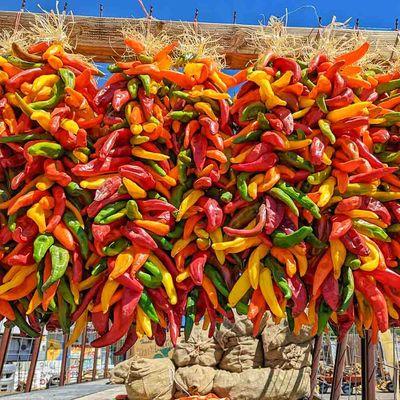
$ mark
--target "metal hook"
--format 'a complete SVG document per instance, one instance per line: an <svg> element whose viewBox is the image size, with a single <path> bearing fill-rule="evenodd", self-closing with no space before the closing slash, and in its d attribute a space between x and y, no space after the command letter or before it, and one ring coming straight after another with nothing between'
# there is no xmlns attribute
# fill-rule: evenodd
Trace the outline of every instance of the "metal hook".
<svg viewBox="0 0 400 400"><path fill-rule="evenodd" d="M154 7L151 5L149 10L148 17L149 18L151 19L153 15Z"/></svg>
<svg viewBox="0 0 400 400"><path fill-rule="evenodd" d="M198 23L198 18L199 12L198 8L195 9L194 18L194 23Z"/></svg>
<svg viewBox="0 0 400 400"><path fill-rule="evenodd" d="M358 30L359 28L359 18L357 18L355 24L355 29Z"/></svg>
<svg viewBox="0 0 400 400"><path fill-rule="evenodd" d="M236 9L233 13L233 24L236 24L237 18L237 13Z"/></svg>
<svg viewBox="0 0 400 400"><path fill-rule="evenodd" d="M318 23L319 27L322 27L322 17L320 16L318 16Z"/></svg>
<svg viewBox="0 0 400 400"><path fill-rule="evenodd" d="M99 17L103 17L103 14L104 8L103 4L100 3L99 6Z"/></svg>
<svg viewBox="0 0 400 400"><path fill-rule="evenodd" d="M22 0L21 3L21 10L22 12L26 11L26 0Z"/></svg>
<svg viewBox="0 0 400 400"><path fill-rule="evenodd" d="M399 18L396 18L395 21L395 31L398 31L399 22Z"/></svg>
<svg viewBox="0 0 400 400"><path fill-rule="evenodd" d="M63 13L66 13L67 12L68 2L66 1L64 2Z"/></svg>

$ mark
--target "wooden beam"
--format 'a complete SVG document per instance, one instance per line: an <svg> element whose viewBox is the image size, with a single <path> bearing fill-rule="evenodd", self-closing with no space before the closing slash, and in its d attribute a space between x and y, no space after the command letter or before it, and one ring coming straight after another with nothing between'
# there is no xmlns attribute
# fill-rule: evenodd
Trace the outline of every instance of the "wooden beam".
<svg viewBox="0 0 400 400"><path fill-rule="evenodd" d="M368 330L364 331L364 336L361 340L362 357L361 358L362 380L362 400L376 400L376 374L375 351L375 346L372 342L372 333Z"/></svg>
<svg viewBox="0 0 400 400"><path fill-rule="evenodd" d="M105 350L105 358L104 369L104 373L103 378L108 378L109 368L109 360L110 350L110 346L107 346Z"/></svg>
<svg viewBox="0 0 400 400"><path fill-rule="evenodd" d="M1 377L3 369L3 367L6 361L9 343L11 338L12 328L8 327L4 327L4 331L3 331L1 340L0 345L0 377Z"/></svg>
<svg viewBox="0 0 400 400"><path fill-rule="evenodd" d="M320 358L321 348L322 348L323 336L321 335L317 335L314 339L314 343L312 359L312 365L310 381L311 381L310 386L310 393L309 400L311 400L314 398L314 394L318 381L318 371Z"/></svg>
<svg viewBox="0 0 400 400"><path fill-rule="evenodd" d="M59 386L63 386L65 385L66 375L66 370L68 354L68 348L66 345L68 341L69 337L69 334L64 334L63 337L63 344L62 355L61 368Z"/></svg>
<svg viewBox="0 0 400 400"><path fill-rule="evenodd" d="M83 369L85 354L86 345L87 337L87 325L86 325L82 334L81 346L81 350L80 354L78 370L77 383L81 383L82 381L83 373Z"/></svg>
<svg viewBox="0 0 400 400"><path fill-rule="evenodd" d="M128 24L133 27L138 26L143 20L128 18L110 18L79 16L67 17L75 22L72 28L71 37L72 44L76 45L75 51L89 57L99 62L108 62L120 59L126 49L122 39L121 29ZM218 40L221 47L221 53L226 55L227 68L238 69L245 67L249 61L255 59L258 52L251 38L257 30L261 29L259 25L253 25L204 23L198 23L197 28L199 32L207 34ZM175 21L168 21L152 20L149 24L150 30L157 35L164 31L172 37L179 37L188 27L192 27L194 23ZM370 31L364 33L370 42L376 43L380 50L390 57L390 48L395 45L398 35L396 31ZM7 30L13 30L18 12L12 12L0 11L0 28ZM306 38L318 35L319 29L315 28L287 27L288 33L300 38ZM20 21L21 26L28 28L34 20L34 14L23 12ZM334 31L334 35L343 36L354 31L350 29L339 29Z"/></svg>
<svg viewBox="0 0 400 400"><path fill-rule="evenodd" d="M342 386L343 374L345 365L346 357L346 351L348 339L348 335L346 334L341 342L337 342L335 363L334 367L333 378L330 400L340 400L342 390Z"/></svg>
<svg viewBox="0 0 400 400"><path fill-rule="evenodd" d="M37 363L42 337L43 331L43 327L39 337L35 338L34 340L30 364L26 381L25 392L27 393L31 392L32 386L33 381Z"/></svg>

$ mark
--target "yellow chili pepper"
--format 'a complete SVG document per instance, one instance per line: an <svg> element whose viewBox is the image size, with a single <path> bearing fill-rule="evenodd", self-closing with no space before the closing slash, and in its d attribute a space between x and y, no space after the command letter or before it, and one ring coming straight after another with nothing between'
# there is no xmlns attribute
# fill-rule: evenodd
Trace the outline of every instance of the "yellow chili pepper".
<svg viewBox="0 0 400 400"><path fill-rule="evenodd" d="M137 321L144 332L148 338L152 338L152 330L151 323L150 319L140 306L141 305L137 305L137 310L136 308L137 313L136 315Z"/></svg>
<svg viewBox="0 0 400 400"><path fill-rule="evenodd" d="M43 87L50 87L50 88L54 86L54 84L58 82L60 78L58 75L54 74L47 74L49 75L44 75L40 76L33 81L31 91L34 94L38 93Z"/></svg>
<svg viewBox="0 0 400 400"><path fill-rule="evenodd" d="M300 96L299 99L299 105L300 109L306 108L310 108L315 102L315 100L304 96Z"/></svg>
<svg viewBox="0 0 400 400"><path fill-rule="evenodd" d="M333 122L337 122L343 119L363 115L368 115L368 109L367 107L371 105L371 102L367 101L352 104L345 107L334 110L329 112L326 117L329 121Z"/></svg>
<svg viewBox="0 0 400 400"><path fill-rule="evenodd" d="M46 230L46 220L45 211L41 205L40 203L36 203L29 208L26 214L29 218L33 220L38 227L40 233L44 233Z"/></svg>
<svg viewBox="0 0 400 400"><path fill-rule="evenodd" d="M210 324L210 320L207 310L204 315L202 330L207 331L208 331Z"/></svg>
<svg viewBox="0 0 400 400"><path fill-rule="evenodd" d="M351 210L343 213L347 215L351 218L364 218L379 219L379 216L375 213L371 211L367 210L363 210L355 209L356 210Z"/></svg>
<svg viewBox="0 0 400 400"><path fill-rule="evenodd" d="M138 226L150 231L158 235L164 236L168 234L170 230L170 229L169 225L163 223L158 221L144 220L135 220L135 224Z"/></svg>
<svg viewBox="0 0 400 400"><path fill-rule="evenodd" d="M271 83L271 85L274 90L279 89L281 89L289 85L292 77L293 76L293 72L291 71L286 71L283 75L278 78L278 79Z"/></svg>
<svg viewBox="0 0 400 400"><path fill-rule="evenodd" d="M36 183L36 188L41 191L44 191L50 188L54 183L55 182L51 180L44 176Z"/></svg>
<svg viewBox="0 0 400 400"><path fill-rule="evenodd" d="M187 279L191 276L189 267L188 266L185 270L176 276L176 282L180 283L181 282Z"/></svg>
<svg viewBox="0 0 400 400"><path fill-rule="evenodd" d="M312 142L312 140L310 139L303 139L305 140L292 141L288 141L287 151L288 150L293 150L303 148L309 146Z"/></svg>
<svg viewBox="0 0 400 400"><path fill-rule="evenodd" d="M29 303L28 308L26 312L27 315L31 314L37 307L41 304L42 300L37 289L36 289Z"/></svg>
<svg viewBox="0 0 400 400"><path fill-rule="evenodd" d="M341 240L337 239L329 240L330 244L330 250L332 262L333 266L334 278L338 280L340 276L341 272L341 268L343 265L346 258L347 251L345 246L344 245Z"/></svg>
<svg viewBox="0 0 400 400"><path fill-rule="evenodd" d="M400 200L400 192L390 192L376 191L370 194L374 199L375 199L379 200L383 202L395 200Z"/></svg>
<svg viewBox="0 0 400 400"><path fill-rule="evenodd" d="M302 109L298 111L293 113L292 115L293 119L299 119L303 117L310 111L311 107L311 106Z"/></svg>
<svg viewBox="0 0 400 400"><path fill-rule="evenodd" d="M134 199L142 199L147 197L147 194L145 190L140 187L137 183L125 177L122 178L123 183L127 190L130 196Z"/></svg>
<svg viewBox="0 0 400 400"><path fill-rule="evenodd" d="M126 272L132 264L134 260L135 250L133 246L129 246L119 254L118 255L115 261L115 265L112 271L109 276L108 280L113 280L117 278Z"/></svg>
<svg viewBox="0 0 400 400"><path fill-rule="evenodd" d="M247 267L249 280L251 285L253 289L257 289L259 282L259 277L261 266L261 260L267 255L269 248L264 244L260 244L251 254L248 261Z"/></svg>
<svg viewBox="0 0 400 400"><path fill-rule="evenodd" d="M205 114L214 121L218 121L218 117L217 117L212 109L210 104L205 102L198 102L194 104L194 107L197 111L202 112Z"/></svg>
<svg viewBox="0 0 400 400"><path fill-rule="evenodd" d="M194 240L196 239L196 236L195 235L191 235L188 239L179 239L175 242L171 251L171 256L174 257L188 245Z"/></svg>
<svg viewBox="0 0 400 400"><path fill-rule="evenodd" d="M84 222L81 214L79 210L68 200L66 200L66 206L74 215L83 229L84 226Z"/></svg>
<svg viewBox="0 0 400 400"><path fill-rule="evenodd" d="M51 116L49 112L42 110L36 110L38 111L34 111L30 116L30 119L39 123L39 124L44 130L49 131L50 131L50 126Z"/></svg>
<svg viewBox="0 0 400 400"><path fill-rule="evenodd" d="M98 280L102 278L102 274L100 274L96 276L91 276L84 280L78 283L78 289L80 292L88 289L92 287ZM71 282L70 283L71 285Z"/></svg>
<svg viewBox="0 0 400 400"><path fill-rule="evenodd" d="M289 277L293 277L295 275L297 268L295 259L293 254L287 249L282 248L278 247L272 247L270 251L272 256L276 258L280 263L285 264L286 269L286 273L287 273Z"/></svg>
<svg viewBox="0 0 400 400"><path fill-rule="evenodd" d="M212 243L218 243L223 241L223 237L222 230L219 226L215 231L209 233ZM219 263L223 265L225 262L225 253L222 251L218 250L214 250L216 257L219 262Z"/></svg>
<svg viewBox="0 0 400 400"><path fill-rule="evenodd" d="M87 319L89 310L87 308L77 320L74 325L74 329L66 345L66 347L68 347L72 345L79 338L85 327L87 323Z"/></svg>
<svg viewBox="0 0 400 400"><path fill-rule="evenodd" d="M362 263L360 267L360 269L364 270L365 271L371 271L375 270L378 266L380 257L379 250L376 243L366 236L361 234L360 235L365 239L367 247L370 249L370 253L368 256L364 257L360 257Z"/></svg>
<svg viewBox="0 0 400 400"><path fill-rule="evenodd" d="M180 205L176 218L176 221L179 222L182 218L188 209L194 205L204 194L204 191L200 190L196 190L194 189L189 191L187 195L183 200Z"/></svg>
<svg viewBox="0 0 400 400"><path fill-rule="evenodd" d="M228 295L228 303L230 307L234 307L241 299L251 287L248 268L247 268L238 279Z"/></svg>
<svg viewBox="0 0 400 400"><path fill-rule="evenodd" d="M241 244L237 246L232 247L226 250L226 253L239 253L247 249L262 243L262 241L260 238L256 237L252 237L245 240L244 243Z"/></svg>
<svg viewBox="0 0 400 400"><path fill-rule="evenodd" d="M80 162L84 164L88 162L89 161L89 157L83 151L76 149L72 151L73 156L79 160Z"/></svg>
<svg viewBox="0 0 400 400"><path fill-rule="evenodd" d="M333 195L336 183L336 178L332 176L331 176L322 183L318 191L321 195L317 203L318 206L321 207L325 206L330 200Z"/></svg>
<svg viewBox="0 0 400 400"><path fill-rule="evenodd" d="M134 147L132 150L132 155L133 155L140 158L149 159L147 160L161 161L168 160L169 156L164 154L151 152L143 149L139 147Z"/></svg>
<svg viewBox="0 0 400 400"><path fill-rule="evenodd" d="M260 275L259 283L261 291L272 313L279 318L284 318L284 312L283 312L275 294L273 284L271 272L268 268L262 268Z"/></svg>
<svg viewBox="0 0 400 400"><path fill-rule="evenodd" d="M253 151L253 148L251 148L245 151L240 153L240 154L235 157L230 158L230 162L233 164L241 163L244 162L244 161L250 152Z"/></svg>
<svg viewBox="0 0 400 400"><path fill-rule="evenodd" d="M227 99L231 98L230 97L228 93L221 93L211 89L197 90L194 89L188 92L189 96L193 98L200 97L205 97L217 100Z"/></svg>
<svg viewBox="0 0 400 400"><path fill-rule="evenodd" d="M289 249L295 257L296 259L299 272L299 273L301 277L305 275L307 271L308 267L308 261L306 256L297 252L295 248L289 248Z"/></svg>
<svg viewBox="0 0 400 400"><path fill-rule="evenodd" d="M106 313L108 310L110 305L110 301L112 296L118 288L119 284L117 281L113 280L107 280L104 285L101 295L101 305L103 313Z"/></svg>
<svg viewBox="0 0 400 400"><path fill-rule="evenodd" d="M4 294L5 293L9 290L14 288L20 285L24 282L25 278L35 271L36 271L37 267L35 263L34 265L29 266L25 266L25 267L21 269L12 276L11 279L1 285L0 286L0 294Z"/></svg>
<svg viewBox="0 0 400 400"><path fill-rule="evenodd" d="M95 190L100 188L105 182L108 178L115 176L115 174L111 174L111 175L89 177L79 183L82 188L92 189Z"/></svg>
<svg viewBox="0 0 400 400"><path fill-rule="evenodd" d="M394 308L392 300L385 294L384 295L387 305L388 309L388 313L390 317L396 320L400 319L399 318L399 314L395 308Z"/></svg>
<svg viewBox="0 0 400 400"><path fill-rule="evenodd" d="M158 268L160 271L162 275L162 283L164 287L168 297L171 305L175 305L177 302L177 295L172 276L160 259L153 254L149 254L149 260L155 264Z"/></svg>

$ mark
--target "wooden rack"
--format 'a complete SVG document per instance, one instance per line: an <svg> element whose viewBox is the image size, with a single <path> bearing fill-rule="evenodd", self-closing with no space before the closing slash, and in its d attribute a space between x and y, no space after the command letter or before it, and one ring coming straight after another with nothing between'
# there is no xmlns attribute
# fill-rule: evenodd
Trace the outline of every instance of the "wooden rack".
<svg viewBox="0 0 400 400"><path fill-rule="evenodd" d="M127 25L136 26L142 23L144 19L114 18L79 16L68 16L66 21L75 23L70 25L72 29L71 35L72 43L76 45L76 52L92 58L99 62L107 62L120 59L125 50L121 32L122 28ZM264 29L268 33L268 29L257 25L221 24L209 23L196 23L196 28L199 32L207 34L218 40L222 52L225 56L227 67L231 69L240 69L246 66L249 61L256 58L258 51L251 38L257 30ZM400 34L396 31L374 31L365 31L366 38L372 43L376 44L381 53L390 58L392 48L398 44ZM195 25L189 22L148 20L147 23L151 32L158 34L164 31L172 37L178 37L187 29ZM15 28L17 17L20 17L20 25L28 29L36 16L32 13L21 13L0 11L0 29L11 30ZM287 27L288 33L297 37L302 38L319 35L320 28L307 28ZM341 36L354 32L350 29L338 29L334 31L334 35Z"/></svg>

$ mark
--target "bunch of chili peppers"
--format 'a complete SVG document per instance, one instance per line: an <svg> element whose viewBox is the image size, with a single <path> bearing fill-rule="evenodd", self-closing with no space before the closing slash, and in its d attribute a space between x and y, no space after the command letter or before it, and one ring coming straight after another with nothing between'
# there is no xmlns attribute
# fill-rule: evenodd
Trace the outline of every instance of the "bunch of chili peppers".
<svg viewBox="0 0 400 400"><path fill-rule="evenodd" d="M194 324L203 321L211 336L223 317L233 319L232 308L253 320L255 335L267 310L277 322L286 315L295 333L305 324L311 325L313 334L322 332L329 322L341 338L355 322L360 333L371 328L375 336L399 321L400 295L400 276L397 271L400 254L400 128L400 75L363 69L356 64L368 50L368 43L332 61L320 54L307 64L268 53L260 56L255 64L232 77L223 73L215 62L208 59L185 56L181 68L174 66L170 54L178 47L176 41L150 56L142 44L128 38L125 42L137 56L134 61L118 62L109 66L111 76L99 91L93 78L99 71L64 51L61 45L41 43L26 51L14 44L12 53L0 59L0 98L1 254L0 313L30 336L38 335L42 323L68 331L75 322L70 344L77 339L89 320L100 336L91 343L97 347L110 345L126 336L119 353L124 353L144 334L162 345L168 331L175 344L185 315L185 336L189 337ZM240 84L240 88L232 101L227 89Z"/></svg>
<svg viewBox="0 0 400 400"><path fill-rule="evenodd" d="M312 325L312 334L322 333L329 322L341 338L355 322L361 336L364 329L372 329L375 341L379 332L387 330L390 322L397 325L399 300L397 267L400 254L398 229L400 203L399 154L399 83L398 74L385 74L378 70L364 70L356 64L368 50L368 43L331 61L322 53L306 64L269 53L261 56L256 64L236 75L236 79L243 82L230 110L236 126L236 134L224 140L225 147L232 150L231 167L236 172L236 182L231 190L234 199L223 208L229 218L224 229L226 241L212 246L227 253L241 253L239 262L244 263L245 270L230 292L229 303L232 307L247 293L251 293L248 316L257 324L268 309L277 320L286 314L292 327L297 333L303 324Z"/></svg>

